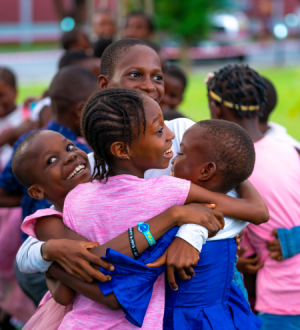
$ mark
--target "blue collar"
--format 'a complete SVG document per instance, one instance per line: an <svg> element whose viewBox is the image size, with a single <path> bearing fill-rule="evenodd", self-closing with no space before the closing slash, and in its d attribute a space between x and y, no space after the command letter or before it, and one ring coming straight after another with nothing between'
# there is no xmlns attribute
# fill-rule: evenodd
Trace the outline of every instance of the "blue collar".
<svg viewBox="0 0 300 330"><path fill-rule="evenodd" d="M72 130L61 125L51 120L48 124L47 127L48 130L50 130L61 133L64 136L68 139L74 141L76 140L77 136Z"/></svg>

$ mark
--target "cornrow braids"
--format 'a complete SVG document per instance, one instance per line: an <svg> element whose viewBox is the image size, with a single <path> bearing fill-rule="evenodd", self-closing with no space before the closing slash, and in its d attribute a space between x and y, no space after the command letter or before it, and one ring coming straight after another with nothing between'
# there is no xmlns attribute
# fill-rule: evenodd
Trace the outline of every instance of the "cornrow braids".
<svg viewBox="0 0 300 330"><path fill-rule="evenodd" d="M95 165L93 174L93 178L101 181L108 176L110 169L112 158L110 151L110 147L113 142L119 141L123 141L126 152L131 147L133 139L138 139L141 133L145 134L146 128L146 117L143 102L143 94L131 89L109 88L97 92L93 94L86 104L82 114L82 133L87 142L94 151Z"/></svg>
<svg viewBox="0 0 300 330"><path fill-rule="evenodd" d="M266 102L267 102L266 91L268 87L262 77L254 70L247 65L240 65L242 66L234 65L235 66L228 65L216 72L213 78L209 80L207 86L209 95L215 102L224 104L226 106L235 110L240 117L244 117L244 113L249 118L251 118L251 113L256 113L260 116L262 116L262 110Z"/></svg>

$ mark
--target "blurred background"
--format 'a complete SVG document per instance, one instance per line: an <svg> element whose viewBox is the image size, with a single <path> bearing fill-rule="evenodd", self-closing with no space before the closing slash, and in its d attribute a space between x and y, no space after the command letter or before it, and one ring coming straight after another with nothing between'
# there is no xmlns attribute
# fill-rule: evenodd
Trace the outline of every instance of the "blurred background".
<svg viewBox="0 0 300 330"><path fill-rule="evenodd" d="M299 120L300 116L300 0L125 0L0 0L0 66L6 66L16 73L19 83L18 101L22 102L29 96L40 96L47 88L58 67L58 61L62 54L61 38L63 33L79 28L86 32L90 42L94 42L99 36L115 40L124 37L125 18L128 13L134 10L140 10L146 13L152 18L154 25L150 40L160 47L160 55L166 62L179 64L188 75L188 85L180 110L192 120L209 119L204 80L208 72L215 70L227 63L242 63L249 64L275 84L278 94L278 102L276 110L270 119L285 126L289 134L300 140ZM97 18L108 13L115 26L113 29L110 22Z"/></svg>

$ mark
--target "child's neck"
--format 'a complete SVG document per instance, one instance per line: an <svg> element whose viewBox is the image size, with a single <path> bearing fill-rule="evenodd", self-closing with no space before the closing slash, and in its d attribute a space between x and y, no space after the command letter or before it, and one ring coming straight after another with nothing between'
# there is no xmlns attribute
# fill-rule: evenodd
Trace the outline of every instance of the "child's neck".
<svg viewBox="0 0 300 330"><path fill-rule="evenodd" d="M145 171L140 169L138 169L131 164L115 164L115 165L110 167L110 170L108 176L111 177L119 175L130 175L135 176L139 178L144 178L144 175ZM128 162L130 161L129 159Z"/></svg>

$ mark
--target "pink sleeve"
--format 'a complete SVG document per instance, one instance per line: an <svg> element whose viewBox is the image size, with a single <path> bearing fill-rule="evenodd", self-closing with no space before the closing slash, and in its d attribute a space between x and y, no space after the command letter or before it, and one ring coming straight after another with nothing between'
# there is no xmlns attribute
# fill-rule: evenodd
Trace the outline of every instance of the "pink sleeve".
<svg viewBox="0 0 300 330"><path fill-rule="evenodd" d="M246 226L243 230L244 232L244 234L242 239L241 246L242 248L247 247L248 249L242 256L246 258L252 255L256 254L256 252L251 242L247 233L248 233L248 230Z"/></svg>
<svg viewBox="0 0 300 330"><path fill-rule="evenodd" d="M47 216L57 216L61 218L62 218L62 213L52 209L48 208L49 209L42 209L37 211L33 214L25 218L21 226L21 230L28 235L33 237L36 238L37 238L35 232L35 227L36 221L40 218Z"/></svg>

